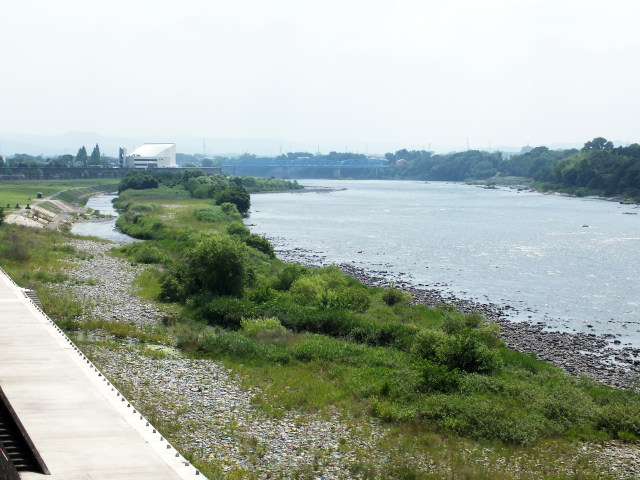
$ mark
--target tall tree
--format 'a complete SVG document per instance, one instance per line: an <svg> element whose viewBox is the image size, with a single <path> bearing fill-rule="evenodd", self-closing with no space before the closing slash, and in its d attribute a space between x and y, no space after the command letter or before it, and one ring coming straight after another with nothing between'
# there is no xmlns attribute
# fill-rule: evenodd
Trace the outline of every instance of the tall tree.
<svg viewBox="0 0 640 480"><path fill-rule="evenodd" d="M82 146L78 151L78 152L75 158L75 161L84 164L82 165L86 165L88 160L87 150L86 150L85 146Z"/></svg>
<svg viewBox="0 0 640 480"><path fill-rule="evenodd" d="M97 143L93 150L91 155L89 164L92 165L100 165L101 163L101 156L99 146Z"/></svg>

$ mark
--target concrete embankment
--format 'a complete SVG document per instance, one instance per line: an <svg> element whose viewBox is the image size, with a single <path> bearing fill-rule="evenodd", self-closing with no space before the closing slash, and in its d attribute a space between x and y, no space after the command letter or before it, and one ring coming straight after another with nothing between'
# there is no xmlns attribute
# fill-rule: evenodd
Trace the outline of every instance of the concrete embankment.
<svg viewBox="0 0 640 480"><path fill-rule="evenodd" d="M0 272L0 385L18 420L29 437L49 473L46 477L36 471L20 471L18 477L24 479L47 478L53 480L67 480L92 478L113 479L117 478L138 479L193 479L200 473L173 448L123 396L73 343L23 292L1 269Z"/></svg>

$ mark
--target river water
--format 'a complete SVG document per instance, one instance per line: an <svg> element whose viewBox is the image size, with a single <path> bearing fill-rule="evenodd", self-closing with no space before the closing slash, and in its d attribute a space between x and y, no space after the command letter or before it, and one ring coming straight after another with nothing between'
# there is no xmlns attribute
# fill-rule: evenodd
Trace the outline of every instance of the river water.
<svg viewBox="0 0 640 480"><path fill-rule="evenodd" d="M133 238L118 231L115 225L119 213L113 208L112 200L118 196L115 194L101 194L90 198L85 206L99 212L104 215L112 215L114 218L96 222L77 222L72 225L71 232L78 235L90 236L94 236L113 241L124 242L133 242Z"/></svg>
<svg viewBox="0 0 640 480"><path fill-rule="evenodd" d="M247 221L253 232L268 236L279 250L301 248L321 263L348 264L371 271L386 271L390 278L400 278L415 286L434 288L461 298L511 307L509 315L513 321L543 322L551 329L614 335L626 343L640 347L640 275L640 208L636 205L622 205L617 202L543 194L506 188L488 189L468 185L439 182L307 180L299 182L308 186L344 189L330 192L261 194L252 196L251 216Z"/></svg>

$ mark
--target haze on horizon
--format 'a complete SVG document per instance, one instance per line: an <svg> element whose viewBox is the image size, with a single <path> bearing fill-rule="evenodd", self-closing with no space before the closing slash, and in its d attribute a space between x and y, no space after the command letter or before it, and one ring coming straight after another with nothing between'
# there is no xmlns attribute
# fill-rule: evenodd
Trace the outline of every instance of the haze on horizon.
<svg viewBox="0 0 640 480"><path fill-rule="evenodd" d="M581 143L600 135L617 142L638 142L640 35L637 30L640 3L627 0L604 2L591 0L506 0L433 2L364 0L311 2L288 0L261 1L151 0L97 2L93 0L4 0L0 5L3 72L0 93L0 135L17 134L56 136L79 131L114 137L167 137L186 136L211 139L268 139L325 151L351 147L362 152L368 144L401 148L459 149L510 146Z"/></svg>

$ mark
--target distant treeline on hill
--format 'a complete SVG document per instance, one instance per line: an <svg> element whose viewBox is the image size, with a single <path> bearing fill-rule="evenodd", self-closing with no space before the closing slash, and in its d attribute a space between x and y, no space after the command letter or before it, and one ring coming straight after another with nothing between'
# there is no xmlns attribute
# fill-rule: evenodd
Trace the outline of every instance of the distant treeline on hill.
<svg viewBox="0 0 640 480"><path fill-rule="evenodd" d="M534 148L522 154L506 157L500 152L486 152L474 150L443 155L433 155L429 152L401 150L392 154L386 154L387 161L394 166L383 173L386 178L459 181L476 180L487 180L499 183L507 177L520 177L533 181L538 188L565 192L578 195L600 195L612 197L618 196L640 200L640 145L635 143L625 147L614 147L612 143L604 138L598 137L586 143L581 150L573 149L553 151L543 146Z"/></svg>

